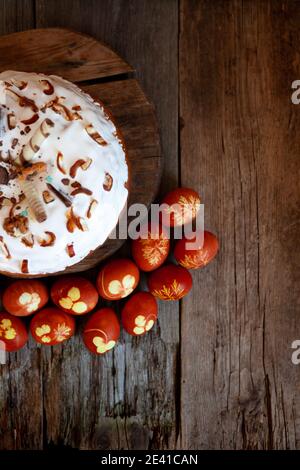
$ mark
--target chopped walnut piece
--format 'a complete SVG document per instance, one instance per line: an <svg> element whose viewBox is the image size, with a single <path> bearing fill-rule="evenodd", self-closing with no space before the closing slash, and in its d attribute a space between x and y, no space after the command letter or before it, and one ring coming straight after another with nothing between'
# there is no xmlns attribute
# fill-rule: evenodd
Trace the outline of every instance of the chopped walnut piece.
<svg viewBox="0 0 300 470"><path fill-rule="evenodd" d="M55 199L52 194L48 190L44 190L43 193L43 199L46 204L48 204L54 201Z"/></svg>
<svg viewBox="0 0 300 470"><path fill-rule="evenodd" d="M57 97L55 99L46 104L46 108L50 108L56 113L62 115L65 120L70 121L81 118L78 114L77 112L73 113L64 105L59 102L61 98Z"/></svg>
<svg viewBox="0 0 300 470"><path fill-rule="evenodd" d="M45 235L46 234L48 238L46 239L40 239L39 242L40 246L44 247L53 246L55 242L56 238L56 236L53 232L47 231L45 231Z"/></svg>
<svg viewBox="0 0 300 470"><path fill-rule="evenodd" d="M28 272L28 261L27 259L23 259L21 265L21 272L25 274L29 273Z"/></svg>
<svg viewBox="0 0 300 470"><path fill-rule="evenodd" d="M20 215L13 215L15 216L5 218L3 223L3 227L6 232L10 235L17 238L27 233L28 231L28 218L24 216Z"/></svg>
<svg viewBox="0 0 300 470"><path fill-rule="evenodd" d="M90 124L85 127L85 129L86 131L91 138L96 141L99 145L104 146L108 144L96 130L92 124Z"/></svg>
<svg viewBox="0 0 300 470"><path fill-rule="evenodd" d="M32 234L30 233L25 236L21 238L21 242L27 247L32 248L34 245L34 238Z"/></svg>
<svg viewBox="0 0 300 470"><path fill-rule="evenodd" d="M74 257L75 255L74 247L73 244L69 244L68 246L67 244L67 250L68 254L70 257Z"/></svg>
<svg viewBox="0 0 300 470"><path fill-rule="evenodd" d="M12 141L12 149L15 149L16 145L17 147L18 142L18 138L14 138Z"/></svg>
<svg viewBox="0 0 300 470"><path fill-rule="evenodd" d="M9 131L10 130L14 129L16 127L16 123L17 123L16 117L13 113L9 113L7 116L7 122Z"/></svg>
<svg viewBox="0 0 300 470"><path fill-rule="evenodd" d="M14 85L20 90L22 90L26 88L28 84L28 82L24 81L18 81L14 79L13 82Z"/></svg>
<svg viewBox="0 0 300 470"><path fill-rule="evenodd" d="M67 230L71 233L75 232L74 231L76 227L77 228L82 231L87 231L88 229L87 225L84 219L74 214L72 206L67 212L66 214L67 220Z"/></svg>
<svg viewBox="0 0 300 470"><path fill-rule="evenodd" d="M82 168L82 165L85 164L85 160L83 159L79 159L71 166L70 171L69 173L72 178L75 178L76 176L77 170L80 168Z"/></svg>
<svg viewBox="0 0 300 470"><path fill-rule="evenodd" d="M77 181L75 181L71 183L71 187L73 188L77 188L81 187L81 184Z"/></svg>
<svg viewBox="0 0 300 470"><path fill-rule="evenodd" d="M44 79L40 81L42 83L44 88L43 89L43 93L47 95L50 95L54 93L54 88L52 84L51 84L49 80Z"/></svg>
<svg viewBox="0 0 300 470"><path fill-rule="evenodd" d="M60 152L58 152L57 155L56 164L57 162L57 167L62 174L66 174L66 170L64 168L62 164L63 158L63 154Z"/></svg>
<svg viewBox="0 0 300 470"><path fill-rule="evenodd" d="M5 242L4 241L2 236L0 236L0 248L2 251L4 255L7 259L10 259L11 257L9 250Z"/></svg>
<svg viewBox="0 0 300 470"><path fill-rule="evenodd" d="M82 187L79 187L75 189L71 192L71 196L75 196L79 194L81 194L92 195L92 191L86 188Z"/></svg>
<svg viewBox="0 0 300 470"><path fill-rule="evenodd" d="M78 227L80 230L86 232L84 231L88 231L88 227L86 222L81 216L79 219L79 227Z"/></svg>
<svg viewBox="0 0 300 470"><path fill-rule="evenodd" d="M24 193L21 193L18 200L15 199L17 198L11 197L12 198L7 198L11 205L11 207L9 213L9 218L12 218L14 216L14 212L16 208L25 198L25 197Z"/></svg>
<svg viewBox="0 0 300 470"><path fill-rule="evenodd" d="M9 178L8 172L6 168L2 166L0 166L0 185L6 185L8 184Z"/></svg>
<svg viewBox="0 0 300 470"><path fill-rule="evenodd" d="M21 96L12 90L7 88L6 93L18 103L20 107L27 107L31 108L33 112L38 112L38 108L33 100L30 99L24 96Z"/></svg>
<svg viewBox="0 0 300 470"><path fill-rule="evenodd" d="M83 164L81 166L82 170L86 171L90 166L92 162L92 159L91 158L87 158Z"/></svg>
<svg viewBox="0 0 300 470"><path fill-rule="evenodd" d="M30 118L20 121L25 125L29 125L35 123L39 118L39 117L38 113L33 114Z"/></svg>
<svg viewBox="0 0 300 470"><path fill-rule="evenodd" d="M113 183L113 179L111 175L107 172L105 173L105 177L103 185L103 189L106 191L110 191L112 187Z"/></svg>
<svg viewBox="0 0 300 470"><path fill-rule="evenodd" d="M91 217L95 210L97 205L98 205L98 204L97 200L93 199L91 202L87 211L87 218L91 218Z"/></svg>

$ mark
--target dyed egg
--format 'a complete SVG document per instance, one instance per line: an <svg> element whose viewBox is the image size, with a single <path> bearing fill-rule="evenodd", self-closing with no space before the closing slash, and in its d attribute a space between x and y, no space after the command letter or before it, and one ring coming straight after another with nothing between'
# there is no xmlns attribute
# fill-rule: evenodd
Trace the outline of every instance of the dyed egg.
<svg viewBox="0 0 300 470"><path fill-rule="evenodd" d="M103 354L112 349L115 345L120 335L120 325L116 313L110 308L103 308L92 314L86 324L83 333L83 339L86 346L92 353L99 354Z"/></svg>
<svg viewBox="0 0 300 470"><path fill-rule="evenodd" d="M97 286L100 296L107 300L117 300L126 297L131 294L138 284L139 280L139 271L136 265L130 259L116 259L107 263L100 271L97 280Z"/></svg>
<svg viewBox="0 0 300 470"><path fill-rule="evenodd" d="M148 272L156 269L163 264L169 254L170 246L170 241L165 230L159 224L155 224L152 222L141 227L141 237L132 241L131 245L132 255L137 265L142 271L146 271Z"/></svg>
<svg viewBox="0 0 300 470"><path fill-rule="evenodd" d="M175 247L174 254L176 261L182 266L188 269L195 269L199 268L204 267L213 260L216 255L218 251L219 245L217 237L213 234L207 231L204 231L204 236L203 245L192 249L189 249L188 245L196 242L196 236L191 239L187 239L184 237L178 241Z"/></svg>
<svg viewBox="0 0 300 470"><path fill-rule="evenodd" d="M94 309L98 301L98 292L91 282L82 277L70 276L68 277L63 277L56 281L52 287L51 294L52 302L67 313L75 315L82 315L87 313Z"/></svg>
<svg viewBox="0 0 300 470"><path fill-rule="evenodd" d="M46 286L40 281L36 280L20 280L14 282L7 287L4 292L2 301L5 309L6 310L13 315L20 316L27 316L42 308L48 301L49 297Z"/></svg>
<svg viewBox="0 0 300 470"><path fill-rule="evenodd" d="M162 300L178 300L185 296L191 290L192 286L192 278L189 272L185 268L171 264L161 267L150 275L148 281L148 285L150 293L156 297Z"/></svg>
<svg viewBox="0 0 300 470"><path fill-rule="evenodd" d="M20 319L5 312L0 312L0 349L5 351L10 352L16 351L22 348L26 343L28 339L28 334L25 326Z"/></svg>
<svg viewBox="0 0 300 470"><path fill-rule="evenodd" d="M147 292L139 292L133 295L126 303L122 311L122 324L124 328L129 334L134 335L143 335L152 328L154 324L157 319L158 309L157 302L153 295Z"/></svg>
<svg viewBox="0 0 300 470"><path fill-rule="evenodd" d="M196 216L200 209L200 197L198 193L192 189L188 188L177 188L167 194L163 199L162 204L165 204L169 207L162 207L162 223L167 226L175 227L184 225L191 222Z"/></svg>
<svg viewBox="0 0 300 470"><path fill-rule="evenodd" d="M50 346L58 344L70 338L74 334L75 328L75 323L74 318L54 307L50 307L42 310L33 317L30 324L30 330L32 335L36 342Z"/></svg>

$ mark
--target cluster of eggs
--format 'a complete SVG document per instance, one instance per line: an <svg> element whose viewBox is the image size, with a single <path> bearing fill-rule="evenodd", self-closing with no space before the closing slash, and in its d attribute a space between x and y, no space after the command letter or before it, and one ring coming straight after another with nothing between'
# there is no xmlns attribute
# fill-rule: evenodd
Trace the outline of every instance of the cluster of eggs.
<svg viewBox="0 0 300 470"><path fill-rule="evenodd" d="M61 276L52 286L49 294L47 286L41 280L20 280L12 282L3 292L2 303L5 310L0 313L0 348L9 352L21 349L28 341L28 333L25 325L19 317L33 316L30 322L30 332L36 342L45 345L56 345L68 339L75 333L75 317L90 313L96 308L99 298L109 301L119 300L130 296L121 310L121 322L124 329L128 334L136 336L143 335L152 328L158 317L157 299L164 300L178 300L185 296L192 289L192 279L189 269L196 269L204 267L216 256L218 249L218 239L211 233L205 230L203 242L192 249L188 249L188 243L194 239L183 237L177 241L173 253L178 264L170 263L164 264L170 253L170 241L169 236L163 224L146 223L141 229L139 238L131 241L131 250L133 261L128 258L110 260L104 265L98 274L95 284L81 276ZM83 341L87 348L95 354L104 354L114 347L120 335L120 322L113 308L103 307L89 315L83 330ZM167 194L163 202L168 209L168 223L171 228L191 223L200 208L200 197L193 189L179 188ZM139 284L140 271L148 272L148 292L133 292ZM54 306L46 306L50 297ZM178 207L184 209L178 212Z"/></svg>

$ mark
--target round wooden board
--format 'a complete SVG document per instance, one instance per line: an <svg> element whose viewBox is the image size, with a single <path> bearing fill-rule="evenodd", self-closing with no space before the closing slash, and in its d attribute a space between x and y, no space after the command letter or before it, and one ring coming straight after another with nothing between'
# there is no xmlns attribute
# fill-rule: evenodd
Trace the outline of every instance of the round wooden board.
<svg viewBox="0 0 300 470"><path fill-rule="evenodd" d="M126 62L106 45L86 35L70 30L59 28L50 28L24 31L7 35L0 37L0 71L13 70L51 74L56 74L76 83L96 100L100 100L112 115L117 126L123 135L126 145L129 168L129 196L128 205L139 203L149 206L155 197L158 189L161 175L162 163L158 128L153 106L146 98L138 82L134 77L134 72L130 65ZM116 240L108 239L104 244L79 263L66 269L64 273L83 271L93 267L120 248L124 240Z"/></svg>

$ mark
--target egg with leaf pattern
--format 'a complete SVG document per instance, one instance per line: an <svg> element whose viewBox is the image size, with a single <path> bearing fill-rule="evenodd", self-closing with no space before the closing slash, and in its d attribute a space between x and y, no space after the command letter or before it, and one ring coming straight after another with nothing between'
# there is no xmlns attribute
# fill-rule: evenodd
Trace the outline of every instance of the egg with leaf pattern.
<svg viewBox="0 0 300 470"><path fill-rule="evenodd" d="M92 353L100 355L105 353L113 349L120 335L120 326L118 318L113 309L109 308L102 308L91 315L84 328L83 335L83 340L86 346Z"/></svg>

